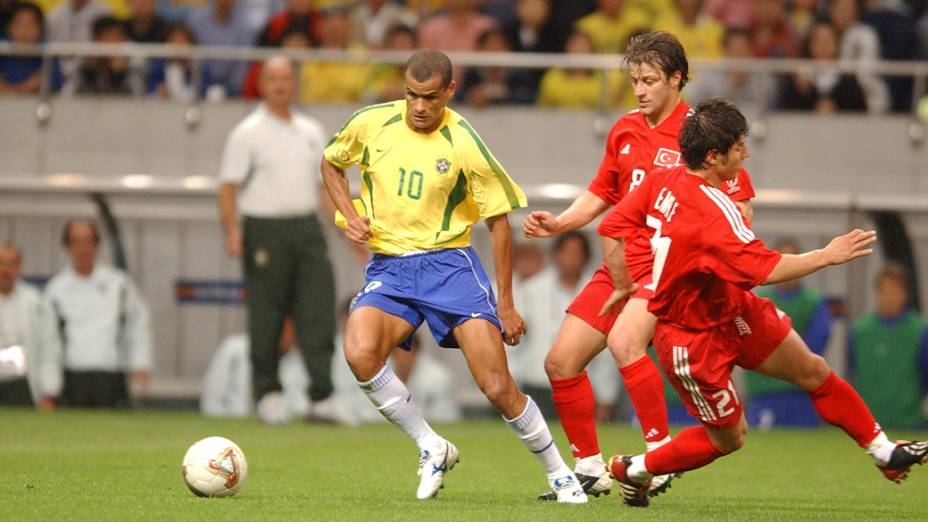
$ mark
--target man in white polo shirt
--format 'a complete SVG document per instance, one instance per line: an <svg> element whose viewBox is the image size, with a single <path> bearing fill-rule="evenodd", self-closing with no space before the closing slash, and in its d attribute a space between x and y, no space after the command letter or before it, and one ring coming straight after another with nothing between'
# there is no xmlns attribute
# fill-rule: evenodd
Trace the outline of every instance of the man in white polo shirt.
<svg viewBox="0 0 928 522"><path fill-rule="evenodd" d="M292 64L285 57L273 57L262 67L261 88L264 102L233 129L226 143L219 179L219 211L226 238L226 250L230 255L242 257L247 291L248 331L250 337L254 392L259 418L270 423L278 422L281 386L278 376L278 368L281 355L278 346L284 317L289 313L293 317L298 341L311 378L309 395L312 402L310 417L332 421L336 420L331 371L335 328L334 279L318 214L320 205L319 189L321 182L318 167L326 141L323 129L316 121L299 113L291 106L295 91L295 74Z"/></svg>
<svg viewBox="0 0 928 522"><path fill-rule="evenodd" d="M111 407L126 406L128 398L126 372L130 374L137 389L144 392L148 387L152 363L149 309L126 272L96 261L100 238L96 223L88 218L68 221L63 231L62 239L72 262L49 281L44 293L57 318L63 352L64 386L61 399L64 405L78 407Z"/></svg>

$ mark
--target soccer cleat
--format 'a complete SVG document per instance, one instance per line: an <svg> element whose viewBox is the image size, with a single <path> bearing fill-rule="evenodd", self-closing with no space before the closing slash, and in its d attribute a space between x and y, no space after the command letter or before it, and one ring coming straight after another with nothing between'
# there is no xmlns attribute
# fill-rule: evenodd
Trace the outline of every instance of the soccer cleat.
<svg viewBox="0 0 928 522"><path fill-rule="evenodd" d="M287 410L286 404L281 393L276 391L272 391L263 395L256 405L256 412L260 421L268 425L282 425L287 424L291 421L292 417Z"/></svg>
<svg viewBox="0 0 928 522"><path fill-rule="evenodd" d="M625 503L628 505L636 507L647 507L649 504L649 491L652 481L650 478L643 483L639 483L631 479L627 474L627 470L631 463L631 456L616 455L610 459L607 467L613 479L618 481L621 493Z"/></svg>
<svg viewBox="0 0 928 522"><path fill-rule="evenodd" d="M876 464L879 469L887 479L899 484L906 479L911 467L916 464L924 464L928 463L928 442L919 442L897 441L896 446L891 455L889 462L884 465Z"/></svg>
<svg viewBox="0 0 928 522"><path fill-rule="evenodd" d="M458 449L448 441L442 441L442 445L436 451L422 450L420 454L418 473L420 480L416 495L419 500L429 499L437 495L439 489L443 488L443 479L445 474L452 469L459 459Z"/></svg>
<svg viewBox="0 0 928 522"><path fill-rule="evenodd" d="M550 485L558 503L579 504L587 503L588 499L581 483L572 471L571 474L548 480Z"/></svg>
<svg viewBox="0 0 928 522"><path fill-rule="evenodd" d="M602 474L598 476L594 475L588 475L575 472L575 475L584 493L596 497L603 495L609 495L611 491L612 479L604 469ZM552 490L538 496L538 500L551 501L558 500L558 495L556 491Z"/></svg>
<svg viewBox="0 0 928 522"><path fill-rule="evenodd" d="M681 472L676 474L670 474L654 476L651 480L651 484L648 493L650 497L654 497L666 492L671 488L671 484L674 479L683 476Z"/></svg>

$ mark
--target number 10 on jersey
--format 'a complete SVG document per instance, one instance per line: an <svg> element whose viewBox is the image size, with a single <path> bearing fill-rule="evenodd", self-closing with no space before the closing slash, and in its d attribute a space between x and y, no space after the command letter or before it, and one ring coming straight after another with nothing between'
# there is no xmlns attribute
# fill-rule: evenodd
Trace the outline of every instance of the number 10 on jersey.
<svg viewBox="0 0 928 522"><path fill-rule="evenodd" d="M407 171L401 167L398 187L397 196L403 196L405 187L405 194L409 199L418 200L421 198L424 176L421 172L414 170L409 172L408 181L407 183Z"/></svg>

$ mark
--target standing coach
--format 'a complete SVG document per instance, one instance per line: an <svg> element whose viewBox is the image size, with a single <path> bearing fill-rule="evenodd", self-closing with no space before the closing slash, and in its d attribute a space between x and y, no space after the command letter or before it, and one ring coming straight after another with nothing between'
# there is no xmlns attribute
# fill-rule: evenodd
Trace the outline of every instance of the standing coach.
<svg viewBox="0 0 928 522"><path fill-rule="evenodd" d="M310 374L311 417L332 422L337 419L332 393L331 362L334 349L334 278L319 217L320 203L318 167L325 144L324 132L318 122L297 112L292 105L295 93L295 72L292 64L282 56L267 60L262 70L261 84L263 103L233 129L225 146L219 180L218 204L229 255L242 257L247 292L248 330L251 343L254 394L259 418L266 423L277 424L288 422L281 396L281 384L277 376L280 356L278 345L285 316L292 312L298 341Z"/></svg>

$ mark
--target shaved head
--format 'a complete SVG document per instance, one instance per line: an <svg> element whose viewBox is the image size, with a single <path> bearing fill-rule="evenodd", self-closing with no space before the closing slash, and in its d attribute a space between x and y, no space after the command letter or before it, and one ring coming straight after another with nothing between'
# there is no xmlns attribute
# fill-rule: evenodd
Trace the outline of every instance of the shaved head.
<svg viewBox="0 0 928 522"><path fill-rule="evenodd" d="M287 111L296 94L295 68L291 60L283 56L274 56L264 62L261 73L261 93L268 106L274 111L282 112Z"/></svg>

